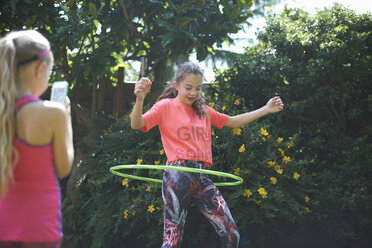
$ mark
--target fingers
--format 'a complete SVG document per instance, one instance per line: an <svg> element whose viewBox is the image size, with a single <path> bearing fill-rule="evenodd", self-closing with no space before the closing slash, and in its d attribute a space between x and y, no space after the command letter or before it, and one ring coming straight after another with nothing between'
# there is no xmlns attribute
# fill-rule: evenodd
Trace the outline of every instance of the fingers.
<svg viewBox="0 0 372 248"><path fill-rule="evenodd" d="M279 111L283 110L283 107L284 105L280 97L281 96L277 96L275 97L274 97L269 101L271 106L275 111Z"/></svg>
<svg viewBox="0 0 372 248"><path fill-rule="evenodd" d="M139 96L143 97L147 94L151 87L152 83L149 79L145 77L141 77L139 81L135 84L134 94L138 97Z"/></svg>
<svg viewBox="0 0 372 248"><path fill-rule="evenodd" d="M275 104L276 105L284 106L282 105L284 105L280 97L281 96L278 96L274 97L271 99Z"/></svg>
<svg viewBox="0 0 372 248"><path fill-rule="evenodd" d="M151 88L152 82L147 78L143 77L136 83L135 88L140 89L144 89L149 88L147 89Z"/></svg>
<svg viewBox="0 0 372 248"><path fill-rule="evenodd" d="M141 79L137 82L140 84L145 85L149 87L151 87L152 83L153 82L149 81L151 80L145 77L141 77Z"/></svg>
<svg viewBox="0 0 372 248"><path fill-rule="evenodd" d="M68 113L71 114L71 102L68 96L66 96L65 101L65 108Z"/></svg>
<svg viewBox="0 0 372 248"><path fill-rule="evenodd" d="M276 97L278 98L274 100L275 104L280 106L284 106L284 104L283 104L281 99L279 98L281 97Z"/></svg>

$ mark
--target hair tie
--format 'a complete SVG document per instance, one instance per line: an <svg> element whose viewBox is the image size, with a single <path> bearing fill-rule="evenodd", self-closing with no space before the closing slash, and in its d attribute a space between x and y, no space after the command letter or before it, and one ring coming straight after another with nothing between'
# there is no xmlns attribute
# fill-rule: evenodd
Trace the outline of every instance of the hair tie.
<svg viewBox="0 0 372 248"><path fill-rule="evenodd" d="M33 61L36 60L40 59L46 56L51 51L51 47L48 47L47 49L40 53L28 59L18 62L17 65L18 67L22 65Z"/></svg>
<svg viewBox="0 0 372 248"><path fill-rule="evenodd" d="M48 47L46 50L37 55L38 59L40 59L44 57L51 51L51 47Z"/></svg>

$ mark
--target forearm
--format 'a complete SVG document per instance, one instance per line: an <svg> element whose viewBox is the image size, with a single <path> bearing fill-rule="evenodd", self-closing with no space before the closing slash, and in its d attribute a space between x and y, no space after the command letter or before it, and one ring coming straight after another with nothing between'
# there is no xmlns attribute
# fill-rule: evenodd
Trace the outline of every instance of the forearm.
<svg viewBox="0 0 372 248"><path fill-rule="evenodd" d="M136 102L133 108L131 116L131 125L132 129L140 129L144 127L145 127L145 122L142 116L143 106L144 100L140 99L139 100L137 96L136 101Z"/></svg>
<svg viewBox="0 0 372 248"><path fill-rule="evenodd" d="M226 126L232 128L237 128L247 124L253 121L262 117L267 114L269 114L269 111L266 106L265 106L256 110L242 114L230 117L229 118L225 125Z"/></svg>
<svg viewBox="0 0 372 248"><path fill-rule="evenodd" d="M67 124L68 130L68 136L67 134L68 140L67 138L68 147L67 152L68 150L68 162L70 165L72 168L72 166L74 159L75 154L73 142L73 131L72 126L71 115L68 115L68 126ZM71 171L71 167L70 169Z"/></svg>

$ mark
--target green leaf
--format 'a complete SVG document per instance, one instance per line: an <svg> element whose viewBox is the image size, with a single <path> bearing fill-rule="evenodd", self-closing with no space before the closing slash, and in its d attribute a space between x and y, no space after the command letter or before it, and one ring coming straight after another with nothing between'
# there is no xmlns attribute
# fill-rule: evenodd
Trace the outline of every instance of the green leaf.
<svg viewBox="0 0 372 248"><path fill-rule="evenodd" d="M91 16L95 16L97 11L96 5L94 3L90 2L89 5L89 13Z"/></svg>

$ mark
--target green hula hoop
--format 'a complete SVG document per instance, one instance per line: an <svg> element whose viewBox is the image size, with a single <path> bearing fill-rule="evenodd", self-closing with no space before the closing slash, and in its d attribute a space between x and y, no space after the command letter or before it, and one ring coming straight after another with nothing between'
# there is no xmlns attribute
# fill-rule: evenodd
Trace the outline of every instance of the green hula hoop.
<svg viewBox="0 0 372 248"><path fill-rule="evenodd" d="M162 183L162 180L160 179L151 178L133 175L127 174L122 173L117 171L123 169L146 169L167 170L175 170L189 172L207 174L235 179L237 181L231 182L221 182L213 183L217 186L231 186L238 185L243 183L243 179L241 177L228 173L210 170L194 168L182 167L173 166L155 165L136 165L133 164L129 165L120 165L114 166L110 168L110 172L116 175L123 177L140 180L152 182L157 183Z"/></svg>

